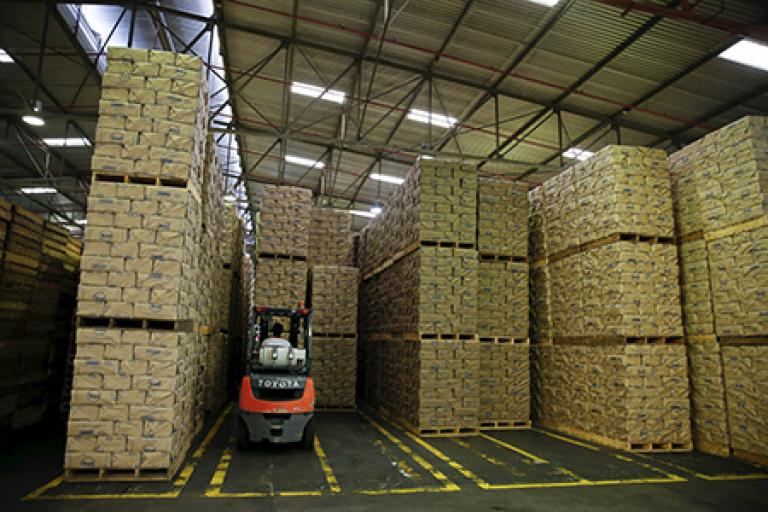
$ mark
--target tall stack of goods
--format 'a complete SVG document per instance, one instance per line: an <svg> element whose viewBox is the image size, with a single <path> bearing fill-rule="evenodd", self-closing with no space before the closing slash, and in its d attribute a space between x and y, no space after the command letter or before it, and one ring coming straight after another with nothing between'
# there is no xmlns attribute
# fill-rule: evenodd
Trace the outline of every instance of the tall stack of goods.
<svg viewBox="0 0 768 512"><path fill-rule="evenodd" d="M261 197L261 208L258 218L257 258L255 262L253 298L254 305L287 308L296 307L299 302L306 301L310 221L312 210L312 190L296 187L264 185Z"/></svg>
<svg viewBox="0 0 768 512"><path fill-rule="evenodd" d="M361 237L358 256L363 276L360 299L360 335L365 347L366 401L422 435L475 433L478 427L479 401L478 377L480 352L477 337L478 293L478 254L475 249L477 189L476 170L473 166L449 161L421 160L408 173L403 184L392 194L384 211L364 231Z"/></svg>
<svg viewBox="0 0 768 512"><path fill-rule="evenodd" d="M350 246L350 231L351 219L349 211L313 207L309 236L308 261L311 273L311 306L313 314L313 352L312 371L316 392L316 402L319 409L334 410L353 410L356 406L357 344L357 296L359 276L357 268L348 265Z"/></svg>
<svg viewBox="0 0 768 512"><path fill-rule="evenodd" d="M532 306L534 333L550 332L552 337L535 339L535 409L539 420L544 424L614 446L637 451L683 451L691 449L690 416L685 351L683 342L678 271L669 172L664 151L624 146L608 146L589 159L548 180L531 197L535 212L530 225L544 233L532 233L532 252L540 259L543 252L548 272L534 272L532 289L536 291ZM534 282L542 278L551 280L548 284Z"/></svg>
<svg viewBox="0 0 768 512"><path fill-rule="evenodd" d="M202 225L201 200L208 108L208 92L200 58L168 52L110 47L105 72L92 162L93 176L89 195L77 310L76 354L65 460L65 475L70 478L167 478L175 473L202 424L203 410L198 400L204 365L204 348L197 331L200 321L200 289Z"/></svg>
<svg viewBox="0 0 768 512"><path fill-rule="evenodd" d="M33 212L0 199L0 348L0 429L18 428L40 421L46 414L57 411L62 395L61 388L73 319L77 274L81 245L65 228L47 221Z"/></svg>
<svg viewBox="0 0 768 512"><path fill-rule="evenodd" d="M477 249L479 254L477 295L478 299L477 331L480 342L479 420L481 428L517 428L530 426L530 402L528 280L528 207L527 186L499 177L482 176L478 178L477 226Z"/></svg>
<svg viewBox="0 0 768 512"><path fill-rule="evenodd" d="M724 455L732 453L742 457L764 462L768 456L768 406L764 398L768 392L768 384L764 376L768 368L768 178L766 148L768 144L768 117L746 117L706 136L669 157L680 246L683 292L683 312L691 377L694 445L698 450Z"/></svg>

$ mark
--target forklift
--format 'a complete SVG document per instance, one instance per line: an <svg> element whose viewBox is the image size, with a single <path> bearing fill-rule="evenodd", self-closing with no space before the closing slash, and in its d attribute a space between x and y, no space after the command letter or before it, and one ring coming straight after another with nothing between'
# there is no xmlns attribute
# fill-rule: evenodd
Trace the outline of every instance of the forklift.
<svg viewBox="0 0 768 512"><path fill-rule="evenodd" d="M237 417L236 434L238 449L247 449L251 443L264 441L275 443L299 443L305 450L314 448L315 428L314 414L315 402L315 392L313 380L310 376L311 366L311 309L304 307L302 302L295 308L254 307L244 359L245 363L239 394L239 409ZM289 324L287 343L276 346L265 343L277 318L288 320Z"/></svg>

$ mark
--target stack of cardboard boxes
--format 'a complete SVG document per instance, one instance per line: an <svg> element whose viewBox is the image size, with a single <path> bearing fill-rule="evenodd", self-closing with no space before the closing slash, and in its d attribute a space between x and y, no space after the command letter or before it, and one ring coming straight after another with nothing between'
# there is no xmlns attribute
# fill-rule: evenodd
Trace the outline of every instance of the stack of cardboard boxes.
<svg viewBox="0 0 768 512"><path fill-rule="evenodd" d="M676 248L673 243L673 219L668 166L663 151L632 147L608 146L586 161L581 162L548 181L530 194L533 212L531 218L532 235L533 275L532 325L539 344L535 346L535 397L538 420L550 425L634 450L690 450L688 392L680 307Z"/></svg>
<svg viewBox="0 0 768 512"><path fill-rule="evenodd" d="M477 338L477 318L478 254L475 249L477 190L476 170L472 166L451 161L421 160L408 173L403 184L392 194L384 211L364 231L361 237L358 257L364 278L361 290L361 336L365 343L366 401L396 416L413 430L423 434L476 432L478 427L479 397L478 393L479 345Z"/></svg>
<svg viewBox="0 0 768 512"><path fill-rule="evenodd" d="M137 478L158 474L169 477L178 467L202 423L202 407L199 401L205 352L197 331L199 320L198 282L201 276L201 190L208 109L207 88L200 59L164 51L109 48L107 69L104 76L93 161L93 174L78 295L79 322L65 462L68 477L116 477Z"/></svg>
<svg viewBox="0 0 768 512"><path fill-rule="evenodd" d="M765 379L760 377L768 367L768 223L768 173L765 168L768 139L768 117L746 117L708 135L670 156L676 219L680 244L684 323L688 342L692 395L694 440L697 449L718 454L734 454L762 461L768 455L768 408L760 397L766 395Z"/></svg>
<svg viewBox="0 0 768 512"><path fill-rule="evenodd" d="M317 395L316 402L319 408L349 410L356 408L357 348L357 322L359 270L349 265L350 233L351 220L349 211L337 210L326 208L312 208L312 222L309 235L310 249L308 260L311 266L312 290L311 305L313 313L313 375Z"/></svg>
<svg viewBox="0 0 768 512"><path fill-rule="evenodd" d="M76 270L80 255L80 242L72 237L66 229L24 208L0 199L0 345L2 349L0 355L0 429L18 428L40 421L45 414L56 410L62 397L61 387L72 326L72 314L76 289Z"/></svg>

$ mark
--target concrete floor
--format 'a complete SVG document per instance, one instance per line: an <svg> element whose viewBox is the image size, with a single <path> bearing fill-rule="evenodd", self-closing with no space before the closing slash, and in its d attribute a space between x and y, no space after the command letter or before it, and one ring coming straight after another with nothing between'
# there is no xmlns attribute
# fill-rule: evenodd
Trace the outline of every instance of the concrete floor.
<svg viewBox="0 0 768 512"><path fill-rule="evenodd" d="M373 415L350 413L319 413L318 442L313 452L294 447L258 446L244 452L234 449L232 412L208 423L175 481L168 483L68 483L60 481L63 437L39 428L10 440L0 450L0 502L4 511L89 511L298 510L483 510L494 511L529 510L697 510L768 510L768 468L698 453L641 455L612 450L552 432L539 430L495 431L478 437L420 439Z"/></svg>

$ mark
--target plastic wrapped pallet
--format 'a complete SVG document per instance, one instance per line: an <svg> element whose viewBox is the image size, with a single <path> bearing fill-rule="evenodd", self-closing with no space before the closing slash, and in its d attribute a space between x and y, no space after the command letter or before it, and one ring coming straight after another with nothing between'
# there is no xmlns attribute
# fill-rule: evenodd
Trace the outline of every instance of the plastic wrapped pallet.
<svg viewBox="0 0 768 512"><path fill-rule="evenodd" d="M535 381L534 390L536 416L542 424L591 439L618 448L639 451L691 451L689 395L684 345L659 345L615 344L595 346L585 345L555 345L535 345L534 350Z"/></svg>
<svg viewBox="0 0 768 512"><path fill-rule="evenodd" d="M478 274L477 301L478 307L477 332L480 337L528 338L528 264L524 262L518 262L481 257L478 266Z"/></svg>
<svg viewBox="0 0 768 512"><path fill-rule="evenodd" d="M335 265L342 266L349 265L351 246L350 232L351 216L348 210L336 210L328 208L313 207L309 235L308 262L312 265Z"/></svg>
<svg viewBox="0 0 768 512"><path fill-rule="evenodd" d="M710 334L714 332L714 318L710 280L710 272L706 242L702 239L689 242L681 243L679 247L683 317L686 334L691 335Z"/></svg>
<svg viewBox="0 0 768 512"><path fill-rule="evenodd" d="M314 336L312 342L312 372L316 393L316 404L320 407L348 410L354 409L356 404L357 348L357 339L353 337L324 337Z"/></svg>
<svg viewBox="0 0 768 512"><path fill-rule="evenodd" d="M687 345L690 381L691 395L691 410L694 447L700 451L727 456L730 454L729 443L729 428L727 414L726 393L723 368L722 351L719 343L714 339L693 341Z"/></svg>
<svg viewBox="0 0 768 512"><path fill-rule="evenodd" d="M312 269L312 290L313 332L321 334L355 334L357 330L357 292L359 275L358 268L332 265L328 266L314 265Z"/></svg>
<svg viewBox="0 0 768 512"><path fill-rule="evenodd" d="M295 307L299 301L306 301L307 275L308 267L306 261L300 261L271 258L258 258L254 271L254 283L253 300L255 306L286 307Z"/></svg>
<svg viewBox="0 0 768 512"><path fill-rule="evenodd" d="M475 166L442 160L420 160L408 173L403 184L396 189L390 197L383 212L366 227L365 250L361 251L360 265L362 271L365 275L415 242L442 242L468 248L475 246L477 220L476 213L477 180Z"/></svg>
<svg viewBox="0 0 768 512"><path fill-rule="evenodd" d="M768 380L765 375L768 370L768 345L722 346L722 352L728 409L728 421L730 428L730 446L736 455L760 463L764 463L768 454L768 405L765 398L768 394Z"/></svg>
<svg viewBox="0 0 768 512"><path fill-rule="evenodd" d="M481 427L497 428L524 427L530 426L530 386L529 343L495 342L480 342L479 417Z"/></svg>
<svg viewBox="0 0 768 512"><path fill-rule="evenodd" d="M260 253L301 256L308 257L309 235L312 212L312 191L304 188L282 186L264 185L261 197L261 208L259 218L259 232L258 249Z"/></svg>

